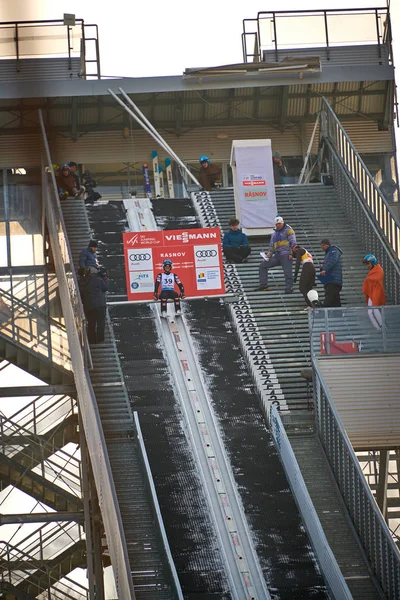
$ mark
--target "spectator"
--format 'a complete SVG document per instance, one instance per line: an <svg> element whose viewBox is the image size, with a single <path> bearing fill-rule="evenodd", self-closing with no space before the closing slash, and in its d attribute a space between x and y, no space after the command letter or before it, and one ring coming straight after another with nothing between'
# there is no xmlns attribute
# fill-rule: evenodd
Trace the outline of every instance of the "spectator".
<svg viewBox="0 0 400 600"><path fill-rule="evenodd" d="M234 217L230 219L230 230L224 234L223 241L223 250L227 260L236 263L248 263L247 258L251 252L251 249L249 245L247 236L242 231L239 227L239 220Z"/></svg>
<svg viewBox="0 0 400 600"><path fill-rule="evenodd" d="M302 267L299 284L299 290L302 294L306 302L308 308L313 304L309 301L308 293L315 285L315 268L312 255L304 248L299 246L296 246L293 253L296 259L294 278L294 283L296 283L300 267Z"/></svg>
<svg viewBox="0 0 400 600"><path fill-rule="evenodd" d="M75 187L79 190L81 186L80 183L80 181L78 173L78 167L76 162L71 161L68 164L70 168L70 171L75 180Z"/></svg>
<svg viewBox="0 0 400 600"><path fill-rule="evenodd" d="M87 195L85 199L85 204L93 204L102 197L101 194L93 190L97 187L96 181L92 177L89 171L85 170L82 177L83 184L85 188Z"/></svg>
<svg viewBox="0 0 400 600"><path fill-rule="evenodd" d="M296 245L296 240L295 233L291 226L285 223L283 218L277 214L275 221L276 228L271 237L268 252L262 253L263 259L259 266L259 286L256 291L268 291L268 270L274 266L281 265L284 272L285 282L285 293L289 294L293 292L293 285L292 264L293 256L292 252Z"/></svg>
<svg viewBox="0 0 400 600"><path fill-rule="evenodd" d="M275 185L281 184L283 183L283 179L282 178L287 175L287 170L282 160L281 155L279 152L275 152L273 158L273 169Z"/></svg>
<svg viewBox="0 0 400 600"><path fill-rule="evenodd" d="M325 292L325 297L323 307L340 307L341 305L340 292L342 288L342 252L340 248L331 244L329 239L325 238L321 240L321 247L325 253L325 257L320 269L319 279L324 286Z"/></svg>
<svg viewBox="0 0 400 600"><path fill-rule="evenodd" d="M90 240L87 248L81 250L79 258L79 265L81 268L90 267L94 267L98 270L100 266L97 257L97 250L98 242L95 240Z"/></svg>
<svg viewBox="0 0 400 600"><path fill-rule="evenodd" d="M89 344L96 344L103 343L105 338L106 299L106 294L108 290L108 280L105 270L94 273L89 266L80 269L81 276L79 282L79 287L83 305L88 324L88 338Z"/></svg>
<svg viewBox="0 0 400 600"><path fill-rule="evenodd" d="M59 189L60 197L64 198L68 196L72 196L74 197L78 194L79 190L76 186L76 182L75 178L71 172L70 168L68 164L63 164L61 167L61 172L57 179L57 185Z"/></svg>
<svg viewBox="0 0 400 600"><path fill-rule="evenodd" d="M363 284L362 289L365 295L367 304L369 307L376 306L374 307L386 305L386 298L384 286L384 270L378 262L375 256L371 254L367 254L363 259L363 263L367 265L368 272ZM368 310L368 314L371 322L374 327L379 330L382 329L382 319L381 312L378 308L374 309Z"/></svg>
<svg viewBox="0 0 400 600"><path fill-rule="evenodd" d="M199 183L205 190L210 191L216 187L216 182L220 179L221 175L221 170L219 166L215 164L211 163L210 159L206 156L202 155L199 160L201 166L199 174Z"/></svg>

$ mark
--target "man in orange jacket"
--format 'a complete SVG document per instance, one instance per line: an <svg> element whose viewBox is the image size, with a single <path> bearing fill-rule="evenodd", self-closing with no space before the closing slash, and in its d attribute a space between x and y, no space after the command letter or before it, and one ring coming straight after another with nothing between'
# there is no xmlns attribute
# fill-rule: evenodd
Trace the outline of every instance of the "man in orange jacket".
<svg viewBox="0 0 400 600"><path fill-rule="evenodd" d="M362 290L366 297L366 302L369 307L376 307L386 305L386 298L384 286L384 269L379 265L375 256L371 254L367 254L363 259L363 263L367 265L368 269L368 273L363 283ZM382 317L379 308L368 310L368 314L372 324L378 330L382 329Z"/></svg>

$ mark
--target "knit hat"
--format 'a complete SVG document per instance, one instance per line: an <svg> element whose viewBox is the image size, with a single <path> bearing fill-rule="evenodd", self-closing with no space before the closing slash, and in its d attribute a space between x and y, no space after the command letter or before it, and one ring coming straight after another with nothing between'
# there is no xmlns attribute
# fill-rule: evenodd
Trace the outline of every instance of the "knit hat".
<svg viewBox="0 0 400 600"><path fill-rule="evenodd" d="M97 248L98 244L99 243L95 240L90 240L88 246L90 248Z"/></svg>
<svg viewBox="0 0 400 600"><path fill-rule="evenodd" d="M278 214L275 218L275 224L282 223L282 224L284 223L284 219L279 215Z"/></svg>
<svg viewBox="0 0 400 600"><path fill-rule="evenodd" d="M331 246L331 243L329 239L327 238L323 238L320 243L322 245L326 245Z"/></svg>

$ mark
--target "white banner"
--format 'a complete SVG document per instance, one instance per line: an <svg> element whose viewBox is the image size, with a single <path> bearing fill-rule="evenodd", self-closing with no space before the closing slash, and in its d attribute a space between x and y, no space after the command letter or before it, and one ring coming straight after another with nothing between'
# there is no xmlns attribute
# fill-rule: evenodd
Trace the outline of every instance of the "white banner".
<svg viewBox="0 0 400 600"><path fill-rule="evenodd" d="M262 140L265 144L259 145L260 140L249 140L247 145L237 145L234 149L236 168L235 187L236 185L235 195L239 205L239 217L242 228L269 228L274 227L274 219L277 213L271 148L269 140ZM252 142L259 142L253 146Z"/></svg>

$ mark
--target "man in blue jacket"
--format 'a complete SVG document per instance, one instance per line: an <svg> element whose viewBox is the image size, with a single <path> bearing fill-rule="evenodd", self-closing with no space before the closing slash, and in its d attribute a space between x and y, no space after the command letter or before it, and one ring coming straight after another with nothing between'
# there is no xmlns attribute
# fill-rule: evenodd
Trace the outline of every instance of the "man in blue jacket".
<svg viewBox="0 0 400 600"><path fill-rule="evenodd" d="M239 220L234 217L230 219L230 230L224 234L223 243L223 248L224 254L227 260L236 263L247 263L247 258L251 252L251 249L249 245L247 236L239 228Z"/></svg>
<svg viewBox="0 0 400 600"><path fill-rule="evenodd" d="M325 238L321 240L321 247L325 253L325 257L320 269L320 273L319 280L323 283L325 291L325 297L323 307L340 307L341 305L340 292L342 288L343 279L342 278L342 252L340 248L334 245L332 245L329 239Z"/></svg>
<svg viewBox="0 0 400 600"><path fill-rule="evenodd" d="M90 240L87 248L81 250L79 258L79 268L94 267L99 268L99 263L97 257L97 248L98 244L96 240Z"/></svg>
<svg viewBox="0 0 400 600"><path fill-rule="evenodd" d="M275 218L275 229L271 237L269 247L266 253L263 254L263 259L259 266L259 287L256 288L256 291L268 291L268 270L273 267L280 265L284 271L285 285L285 293L289 294L293 293L293 276L292 269L293 251L296 247L296 239L294 229L284 221L283 217L278 214Z"/></svg>

